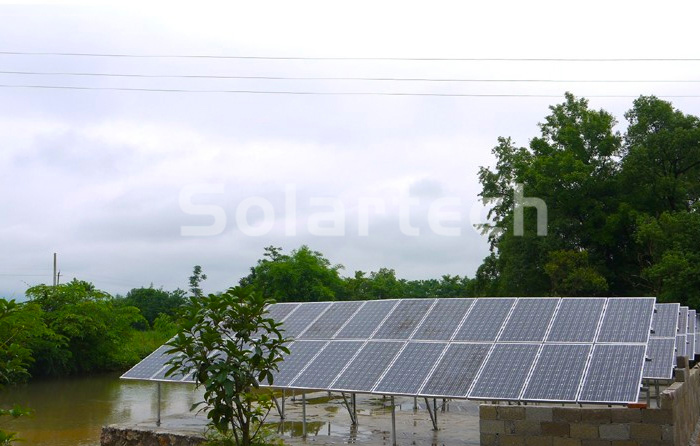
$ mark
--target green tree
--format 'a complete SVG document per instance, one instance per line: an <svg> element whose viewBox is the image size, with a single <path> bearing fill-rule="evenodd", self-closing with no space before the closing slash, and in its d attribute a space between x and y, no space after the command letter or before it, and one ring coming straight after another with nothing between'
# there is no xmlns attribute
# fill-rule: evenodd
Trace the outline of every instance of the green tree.
<svg viewBox="0 0 700 446"><path fill-rule="evenodd" d="M264 422L273 405L269 394L259 391L260 383L272 385L275 373L285 354L289 354L279 323L266 316L265 306L271 302L258 293L240 287L231 289L219 295L211 294L205 297L191 298L184 308L184 325L181 332L168 344L172 347L170 353L181 353L170 361L171 367L167 374L193 372L197 386L204 389L204 400L194 406L206 410L211 426L226 437L232 437L236 445L247 446L256 443L260 438Z"/></svg>
<svg viewBox="0 0 700 446"><path fill-rule="evenodd" d="M251 273L240 281L241 286L251 286L268 298L279 302L290 301L323 301L334 300L343 293L343 282L339 274L343 265L334 265L319 252L314 251L305 245L287 255L282 254L282 249L271 246L266 248L262 259L258 260L257 265L251 268Z"/></svg>
<svg viewBox="0 0 700 446"><path fill-rule="evenodd" d="M158 316L164 314L172 317L175 316L176 311L185 301L185 293L180 289L170 292L166 291L161 288L157 289L152 286L149 287L135 288L129 291L123 299L124 305L131 306L138 308L143 316L151 327Z"/></svg>
<svg viewBox="0 0 700 446"><path fill-rule="evenodd" d="M190 292L192 296L199 297L203 296L203 292L201 288L201 283L208 278L202 271L201 266L195 265L193 269L193 274L189 278Z"/></svg>
<svg viewBox="0 0 700 446"><path fill-rule="evenodd" d="M32 375L55 375L113 369L121 365L116 359L124 342L132 331L132 325L144 320L138 309L130 306L118 305L110 295L97 289L90 283L75 279L70 282L56 286L38 285L26 290L27 297L42 309L42 319L52 334L52 338L33 346L35 362L31 370Z"/></svg>
<svg viewBox="0 0 700 446"><path fill-rule="evenodd" d="M545 266L545 270L552 282L551 289L552 294L556 296L596 296L605 293L608 289L608 285L606 279L589 264L589 259L587 251L580 251L560 250L549 253L549 261Z"/></svg>

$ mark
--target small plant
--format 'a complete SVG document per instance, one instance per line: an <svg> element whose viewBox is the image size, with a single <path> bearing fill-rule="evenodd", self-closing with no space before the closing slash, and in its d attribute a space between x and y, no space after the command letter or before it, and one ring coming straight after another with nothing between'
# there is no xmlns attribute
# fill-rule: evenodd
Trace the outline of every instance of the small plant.
<svg viewBox="0 0 700 446"><path fill-rule="evenodd" d="M193 405L192 409L206 410L210 426L216 435L212 440L218 445L250 446L260 444L265 440L264 421L274 405L270 393L259 390L260 383L273 384L273 376L285 354L290 354L278 323L267 316L265 307L271 302L258 293L239 287L230 289L219 295L211 294L207 296L191 297L183 309L183 329L167 344L172 347L169 352L176 355L169 363L168 375L194 373L195 384L204 389L204 400Z"/></svg>

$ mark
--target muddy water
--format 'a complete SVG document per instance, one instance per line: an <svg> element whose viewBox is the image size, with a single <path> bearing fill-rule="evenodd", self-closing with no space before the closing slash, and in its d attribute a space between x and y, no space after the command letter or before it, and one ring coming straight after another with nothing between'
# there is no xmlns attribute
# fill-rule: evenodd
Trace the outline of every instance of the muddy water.
<svg viewBox="0 0 700 446"><path fill-rule="evenodd" d="M156 388L154 384L120 380L116 374L35 381L29 384L4 389L0 393L0 406L9 407L17 403L34 411L33 417L11 420L3 416L0 423L3 429L18 432L25 441L18 444L44 446L98 446L101 427L107 424L136 422L155 417L156 411ZM162 388L162 410L165 415L175 413L187 412L193 402L198 399L189 385L164 384Z"/></svg>

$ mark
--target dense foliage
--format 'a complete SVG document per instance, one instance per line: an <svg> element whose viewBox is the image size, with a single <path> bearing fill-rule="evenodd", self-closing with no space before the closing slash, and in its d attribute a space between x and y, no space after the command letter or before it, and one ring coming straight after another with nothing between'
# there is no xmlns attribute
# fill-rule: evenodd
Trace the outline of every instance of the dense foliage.
<svg viewBox="0 0 700 446"><path fill-rule="evenodd" d="M586 100L568 94L564 103L551 107L551 113L540 126L540 135L531 140L528 147L517 147L511 139L502 137L493 151L497 161L495 168L481 168L482 198L496 200L491 213L494 223L486 228L493 254L482 264L486 294L503 295L657 295L661 300L674 301L695 307L700 303L700 221L699 209L700 187L700 120L674 109L671 104L654 97L639 97L625 116L630 124L624 135L615 130L616 119L606 111L590 109ZM543 237L535 235L536 211L532 207L524 212L525 232L521 237L514 233L513 191L517 184L524 184L524 195L543 199L548 208L548 235Z"/></svg>
<svg viewBox="0 0 700 446"><path fill-rule="evenodd" d="M170 343L170 353L180 353L169 362L172 366L168 373L187 374L194 373L195 382L204 389L204 400L192 407L206 410L210 424L216 431L232 440L232 444L246 446L260 442L265 420L273 405L270 395L259 390L259 383L273 384L273 374L289 350L285 346L286 340L280 331L281 324L268 317L264 308L270 302L260 294L243 288L232 288L223 293L191 298L184 308L183 328Z"/></svg>

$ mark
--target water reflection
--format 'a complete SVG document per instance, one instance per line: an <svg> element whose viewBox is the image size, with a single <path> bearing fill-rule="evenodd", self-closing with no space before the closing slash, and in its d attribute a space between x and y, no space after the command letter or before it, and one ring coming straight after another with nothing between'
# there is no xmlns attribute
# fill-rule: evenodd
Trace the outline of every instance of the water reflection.
<svg viewBox="0 0 700 446"><path fill-rule="evenodd" d="M155 384L142 382L119 380L116 374L35 381L30 384L7 388L0 392L0 403L3 407L10 406L16 403L34 410L34 417L14 420L2 420L4 428L20 432L21 437L27 441L23 444L54 446L99 446L100 429L104 425L117 423L138 422L155 418L157 410L157 389ZM193 386L180 384L163 384L161 411L164 415L187 412L192 404L201 399L200 394L193 391Z"/></svg>

